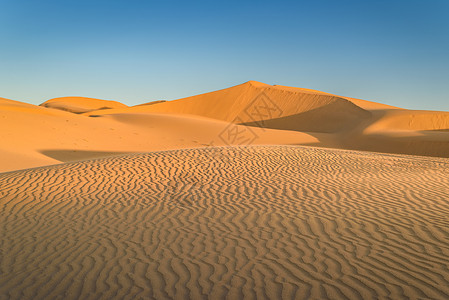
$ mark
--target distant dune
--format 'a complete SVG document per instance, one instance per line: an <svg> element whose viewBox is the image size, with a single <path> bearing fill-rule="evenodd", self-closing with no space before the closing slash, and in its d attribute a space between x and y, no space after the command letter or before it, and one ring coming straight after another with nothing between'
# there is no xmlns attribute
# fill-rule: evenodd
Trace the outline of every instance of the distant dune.
<svg viewBox="0 0 449 300"><path fill-rule="evenodd" d="M141 106L152 105L166 102L168 100L155 100L157 101L153 101L141 104L135 105L136 106Z"/></svg>
<svg viewBox="0 0 449 300"><path fill-rule="evenodd" d="M51 99L41 104L40 106L57 109L74 113L84 113L96 110L110 109L115 108L124 108L128 106L119 102L113 101L82 97L61 97L57 98Z"/></svg>
<svg viewBox="0 0 449 300"><path fill-rule="evenodd" d="M289 146L252 146L248 147L210 147L120 156L0 174L0 296L17 299L259 299L449 299L449 163L447 159Z"/></svg>

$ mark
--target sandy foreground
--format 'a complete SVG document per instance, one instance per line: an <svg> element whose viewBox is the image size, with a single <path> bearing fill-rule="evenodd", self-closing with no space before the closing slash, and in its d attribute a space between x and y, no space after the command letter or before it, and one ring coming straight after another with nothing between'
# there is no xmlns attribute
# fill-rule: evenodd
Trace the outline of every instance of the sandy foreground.
<svg viewBox="0 0 449 300"><path fill-rule="evenodd" d="M359 299L392 298L448 299L449 295L449 166L448 159L293 146L228 146L177 150L117 156L4 173L0 173L0 299L268 299Z"/></svg>

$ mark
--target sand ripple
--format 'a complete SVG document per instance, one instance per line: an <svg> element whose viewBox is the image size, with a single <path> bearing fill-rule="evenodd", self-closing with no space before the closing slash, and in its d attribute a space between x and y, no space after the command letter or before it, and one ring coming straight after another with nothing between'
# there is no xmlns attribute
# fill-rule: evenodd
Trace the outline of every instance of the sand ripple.
<svg viewBox="0 0 449 300"><path fill-rule="evenodd" d="M59 165L0 174L0 299L173 299L233 299L414 298L448 299L449 292L449 161L444 159L283 146L256 146L252 147L224 147L182 150L123 156Z"/></svg>

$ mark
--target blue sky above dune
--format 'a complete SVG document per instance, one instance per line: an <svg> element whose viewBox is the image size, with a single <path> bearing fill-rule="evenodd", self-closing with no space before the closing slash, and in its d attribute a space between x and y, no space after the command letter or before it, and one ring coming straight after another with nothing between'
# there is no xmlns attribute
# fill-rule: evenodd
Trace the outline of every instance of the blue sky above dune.
<svg viewBox="0 0 449 300"><path fill-rule="evenodd" d="M174 99L224 88L250 80L308 88L415 109L449 110L449 2L445 0L415 1L180 1L79 1L50 1L0 0L0 97L38 104L48 99L61 96L83 96L121 101L129 105L162 99Z"/></svg>

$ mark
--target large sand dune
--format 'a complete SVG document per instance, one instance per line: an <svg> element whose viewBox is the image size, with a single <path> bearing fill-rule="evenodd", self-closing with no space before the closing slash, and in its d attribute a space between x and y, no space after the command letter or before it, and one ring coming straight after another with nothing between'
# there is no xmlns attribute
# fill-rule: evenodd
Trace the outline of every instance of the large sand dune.
<svg viewBox="0 0 449 300"><path fill-rule="evenodd" d="M146 106L138 106L127 109L117 109L109 111L90 112L89 114L101 114L116 113L125 111L167 112L181 114L188 114L204 116L210 118L268 128L315 132L335 132L355 126L362 120L369 117L370 113L345 98L313 90L289 88L278 86L274 86L254 81L250 81L240 85L226 89L173 101L168 101Z"/></svg>
<svg viewBox="0 0 449 300"><path fill-rule="evenodd" d="M315 136L321 141L315 145L370 151L430 156L449 157L449 112L409 110L370 101L340 96L308 89L265 84L259 82L251 81L237 86L222 90L172 101L148 105L137 106L124 109L117 109L89 112L88 114L97 115L135 111L142 112L188 114L202 116L257 127L304 132ZM329 138L334 141L329 143Z"/></svg>
<svg viewBox="0 0 449 300"><path fill-rule="evenodd" d="M0 298L27 299L257 299L371 299L382 298L447 299L449 294L449 163L447 159L289 146L255 146L251 147L212 147L120 156L0 174Z"/></svg>

